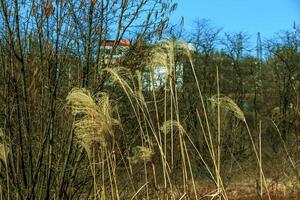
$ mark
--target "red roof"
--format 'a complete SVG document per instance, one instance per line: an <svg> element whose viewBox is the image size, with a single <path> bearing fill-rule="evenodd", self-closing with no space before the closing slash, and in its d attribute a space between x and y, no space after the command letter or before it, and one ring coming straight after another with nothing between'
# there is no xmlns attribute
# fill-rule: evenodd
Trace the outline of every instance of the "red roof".
<svg viewBox="0 0 300 200"><path fill-rule="evenodd" d="M113 46L116 41L114 40L106 40L101 43L105 46ZM130 46L130 41L128 40L119 40L118 46Z"/></svg>

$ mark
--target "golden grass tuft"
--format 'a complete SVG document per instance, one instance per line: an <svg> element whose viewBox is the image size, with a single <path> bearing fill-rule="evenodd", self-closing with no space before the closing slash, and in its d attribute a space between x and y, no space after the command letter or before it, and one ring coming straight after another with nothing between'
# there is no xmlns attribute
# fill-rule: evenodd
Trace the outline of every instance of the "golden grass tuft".
<svg viewBox="0 0 300 200"><path fill-rule="evenodd" d="M239 107L231 98L224 96L219 96L218 98L218 95L214 95L214 96L210 98L210 100L212 104L213 108L217 107L218 103L219 103L221 108L225 109L226 111L230 111L239 119L243 121L245 121L245 117L243 112Z"/></svg>
<svg viewBox="0 0 300 200"><path fill-rule="evenodd" d="M165 134L169 133L171 130L172 129L176 128L179 132L181 134L185 133L185 130L180 123L174 120L167 120L169 121L165 121L161 127L160 126L161 131Z"/></svg>
<svg viewBox="0 0 300 200"><path fill-rule="evenodd" d="M0 127L0 137L2 141L2 143L0 143L0 160L1 160L6 164L7 164L7 160L9 152L9 149L7 144L5 144L5 136L4 132Z"/></svg>
<svg viewBox="0 0 300 200"><path fill-rule="evenodd" d="M9 152L7 146L4 144L0 144L0 159L5 163L6 163L7 157Z"/></svg>
<svg viewBox="0 0 300 200"><path fill-rule="evenodd" d="M99 96L95 101L88 90L81 88L75 88L71 90L66 99L68 105L72 108L72 113L75 117L74 130L75 137L77 141L86 151L90 156L92 144L97 143L104 147L106 146L106 134L112 132L112 126L118 123L118 121L112 117L111 110L111 106L109 100L109 95L105 93L100 93Z"/></svg>
<svg viewBox="0 0 300 200"><path fill-rule="evenodd" d="M155 49L154 47L150 53L150 54L149 58L146 64L151 69L149 70L154 71L157 67L164 68L165 68L167 72L166 75L172 75L172 71L174 70L176 65L175 60L176 55L174 55L179 53L186 54L189 52L188 44L185 42L171 40L169 41L165 41L157 43Z"/></svg>
<svg viewBox="0 0 300 200"><path fill-rule="evenodd" d="M154 154L153 150L149 148L142 146L137 146L133 148L133 153L134 155L130 157L128 157L128 159L132 164L136 164L142 161L147 162L151 161L151 159Z"/></svg>

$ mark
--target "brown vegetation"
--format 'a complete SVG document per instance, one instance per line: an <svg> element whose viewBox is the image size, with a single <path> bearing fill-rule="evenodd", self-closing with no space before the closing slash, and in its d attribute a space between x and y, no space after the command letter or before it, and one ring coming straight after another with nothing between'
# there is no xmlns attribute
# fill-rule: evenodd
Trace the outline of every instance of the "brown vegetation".
<svg viewBox="0 0 300 200"><path fill-rule="evenodd" d="M257 47L257 58L248 53L248 36L244 33L227 33L221 38L221 29L213 27L206 21L198 21L195 32L191 33L190 43L182 42L180 34L172 27L168 26L168 16L177 7L171 0L75 1L36 1L0 0L0 68L0 199L7 199L299 199L299 177L300 156L299 152L300 112L299 104L300 78L299 27L282 34ZM126 41L126 48L119 49L127 36L131 38L130 45ZM103 48L103 41L110 41L110 49ZM269 56L261 57L262 48ZM216 45L222 45L222 50L217 49Z"/></svg>

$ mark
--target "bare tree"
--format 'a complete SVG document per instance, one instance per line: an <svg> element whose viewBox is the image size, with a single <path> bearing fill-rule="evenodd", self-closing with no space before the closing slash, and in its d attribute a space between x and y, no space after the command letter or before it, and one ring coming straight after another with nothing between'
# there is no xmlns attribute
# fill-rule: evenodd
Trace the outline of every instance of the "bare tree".
<svg viewBox="0 0 300 200"><path fill-rule="evenodd" d="M7 199L36 199L66 198L71 199L76 196L70 188L78 181L78 172L84 158L83 151L74 146L72 120L63 120L65 113L61 99L65 98L66 93L74 86L96 88L103 85L107 77L101 76L101 70L110 65L111 61L106 64L102 60L107 53L103 48L104 43L107 39L114 40L113 47L109 53L110 60L121 39L131 39L138 34L142 37L158 38L167 26L169 14L177 7L172 0L123 0L119 1L111 0L95 0L85 1L69 0L63 1L55 0L37 1L19 0L0 0L0 20L1 24L0 37L0 56L2 84L0 86L2 107L1 105L0 112L5 114L1 124L11 143L11 152L7 170L9 170L8 185L1 191L7 191ZM92 176L88 176L77 188L85 189Z"/></svg>
<svg viewBox="0 0 300 200"><path fill-rule="evenodd" d="M294 126L292 125L298 120L296 116L299 109L298 103L299 101L299 88L297 80L299 80L299 72L298 72L300 60L299 48L300 40L299 28L295 27L294 31L289 31L283 32L277 35L277 37L270 40L266 42L266 47L270 56L269 64L274 74L274 81L277 88L278 98L279 102L278 102L282 118L278 122L282 129L283 138L286 139Z"/></svg>
<svg viewBox="0 0 300 200"><path fill-rule="evenodd" d="M219 35L222 29L223 28L218 28L212 25L210 21L206 19L198 19L194 21L194 27L195 27L192 31L190 40L195 46L196 51L199 52L203 53L206 57L208 57L215 51L219 41Z"/></svg>
<svg viewBox="0 0 300 200"><path fill-rule="evenodd" d="M234 77L234 81L233 81L236 88L235 89L236 99L238 103L241 103L243 99L245 94L245 90L243 82L243 75L240 60L251 51L249 44L250 36L246 33L240 32L238 33L225 33L225 36L223 40L222 39L222 44L224 48L224 50L227 54L231 60L232 62L231 64L233 68Z"/></svg>

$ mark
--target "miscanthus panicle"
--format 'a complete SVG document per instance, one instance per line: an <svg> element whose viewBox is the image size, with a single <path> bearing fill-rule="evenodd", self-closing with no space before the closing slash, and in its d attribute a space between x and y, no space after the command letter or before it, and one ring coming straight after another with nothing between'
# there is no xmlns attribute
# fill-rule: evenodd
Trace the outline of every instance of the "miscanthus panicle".
<svg viewBox="0 0 300 200"><path fill-rule="evenodd" d="M73 88L69 93L66 99L68 104L71 108L73 117L75 115L74 132L76 140L86 151L90 156L92 145L96 143L101 145L102 147L106 147L106 134L112 133L112 127L114 124L118 124L118 121L112 117L111 109L111 105L109 99L109 95L106 93L100 93L98 98L93 98L88 90L81 88Z"/></svg>

